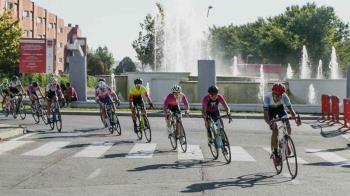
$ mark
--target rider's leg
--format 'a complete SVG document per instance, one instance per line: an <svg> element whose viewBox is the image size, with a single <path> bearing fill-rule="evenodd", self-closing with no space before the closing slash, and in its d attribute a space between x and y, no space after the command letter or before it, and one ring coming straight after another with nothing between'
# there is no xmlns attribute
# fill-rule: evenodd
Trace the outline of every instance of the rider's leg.
<svg viewBox="0 0 350 196"><path fill-rule="evenodd" d="M132 115L131 115L134 127L134 132L136 133L137 132L136 117L136 112L135 107L134 105L131 109L132 111Z"/></svg>
<svg viewBox="0 0 350 196"><path fill-rule="evenodd" d="M271 149L272 149L274 154L278 153L277 152L277 147L278 135L278 131L277 124L275 123L272 128L271 143Z"/></svg>
<svg viewBox="0 0 350 196"><path fill-rule="evenodd" d="M289 137L291 134L291 126L289 120L286 121L287 130Z"/></svg>

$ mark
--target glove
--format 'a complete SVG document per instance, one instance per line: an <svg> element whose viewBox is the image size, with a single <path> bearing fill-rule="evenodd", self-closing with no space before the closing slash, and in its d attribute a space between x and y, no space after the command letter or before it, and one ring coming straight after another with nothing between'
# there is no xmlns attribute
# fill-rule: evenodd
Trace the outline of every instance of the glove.
<svg viewBox="0 0 350 196"><path fill-rule="evenodd" d="M231 123L233 119L232 118L231 114L228 113L227 115L229 119L229 123Z"/></svg>
<svg viewBox="0 0 350 196"><path fill-rule="evenodd" d="M273 130L275 122L274 124L274 122L270 122L269 125L271 130Z"/></svg>
<svg viewBox="0 0 350 196"><path fill-rule="evenodd" d="M189 116L189 110L186 110L185 113L186 116Z"/></svg>
<svg viewBox="0 0 350 196"><path fill-rule="evenodd" d="M120 100L118 99L114 102L116 102L117 106L120 106Z"/></svg>

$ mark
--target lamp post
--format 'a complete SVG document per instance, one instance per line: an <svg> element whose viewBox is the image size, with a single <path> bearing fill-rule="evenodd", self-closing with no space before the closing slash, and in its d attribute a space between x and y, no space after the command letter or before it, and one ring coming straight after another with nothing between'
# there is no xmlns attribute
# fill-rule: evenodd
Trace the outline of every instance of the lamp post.
<svg viewBox="0 0 350 196"><path fill-rule="evenodd" d="M207 19L209 16L210 10L214 7L212 6L208 6L207 15Z"/></svg>
<svg viewBox="0 0 350 196"><path fill-rule="evenodd" d="M247 66L249 58L249 57L253 57L253 55L252 54L248 54L246 58L245 71L247 74Z"/></svg>

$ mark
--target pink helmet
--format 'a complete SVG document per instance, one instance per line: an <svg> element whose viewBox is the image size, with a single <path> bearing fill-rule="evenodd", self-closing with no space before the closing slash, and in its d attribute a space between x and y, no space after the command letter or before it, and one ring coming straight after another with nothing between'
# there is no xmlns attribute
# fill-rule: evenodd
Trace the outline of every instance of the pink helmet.
<svg viewBox="0 0 350 196"><path fill-rule="evenodd" d="M272 92L273 92L279 95L281 95L286 92L286 90L285 86L281 83L275 83L274 85L273 83Z"/></svg>

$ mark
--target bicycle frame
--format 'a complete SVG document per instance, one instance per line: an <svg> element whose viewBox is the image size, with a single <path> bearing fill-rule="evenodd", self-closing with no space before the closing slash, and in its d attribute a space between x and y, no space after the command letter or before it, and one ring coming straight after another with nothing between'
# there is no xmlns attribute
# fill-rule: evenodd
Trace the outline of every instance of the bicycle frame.
<svg viewBox="0 0 350 196"><path fill-rule="evenodd" d="M210 117L209 116L210 120L209 126L211 127L210 131L211 129L212 138L216 144L218 148L219 147L222 147L221 134L222 126L221 121L221 117L219 118L215 121Z"/></svg>

